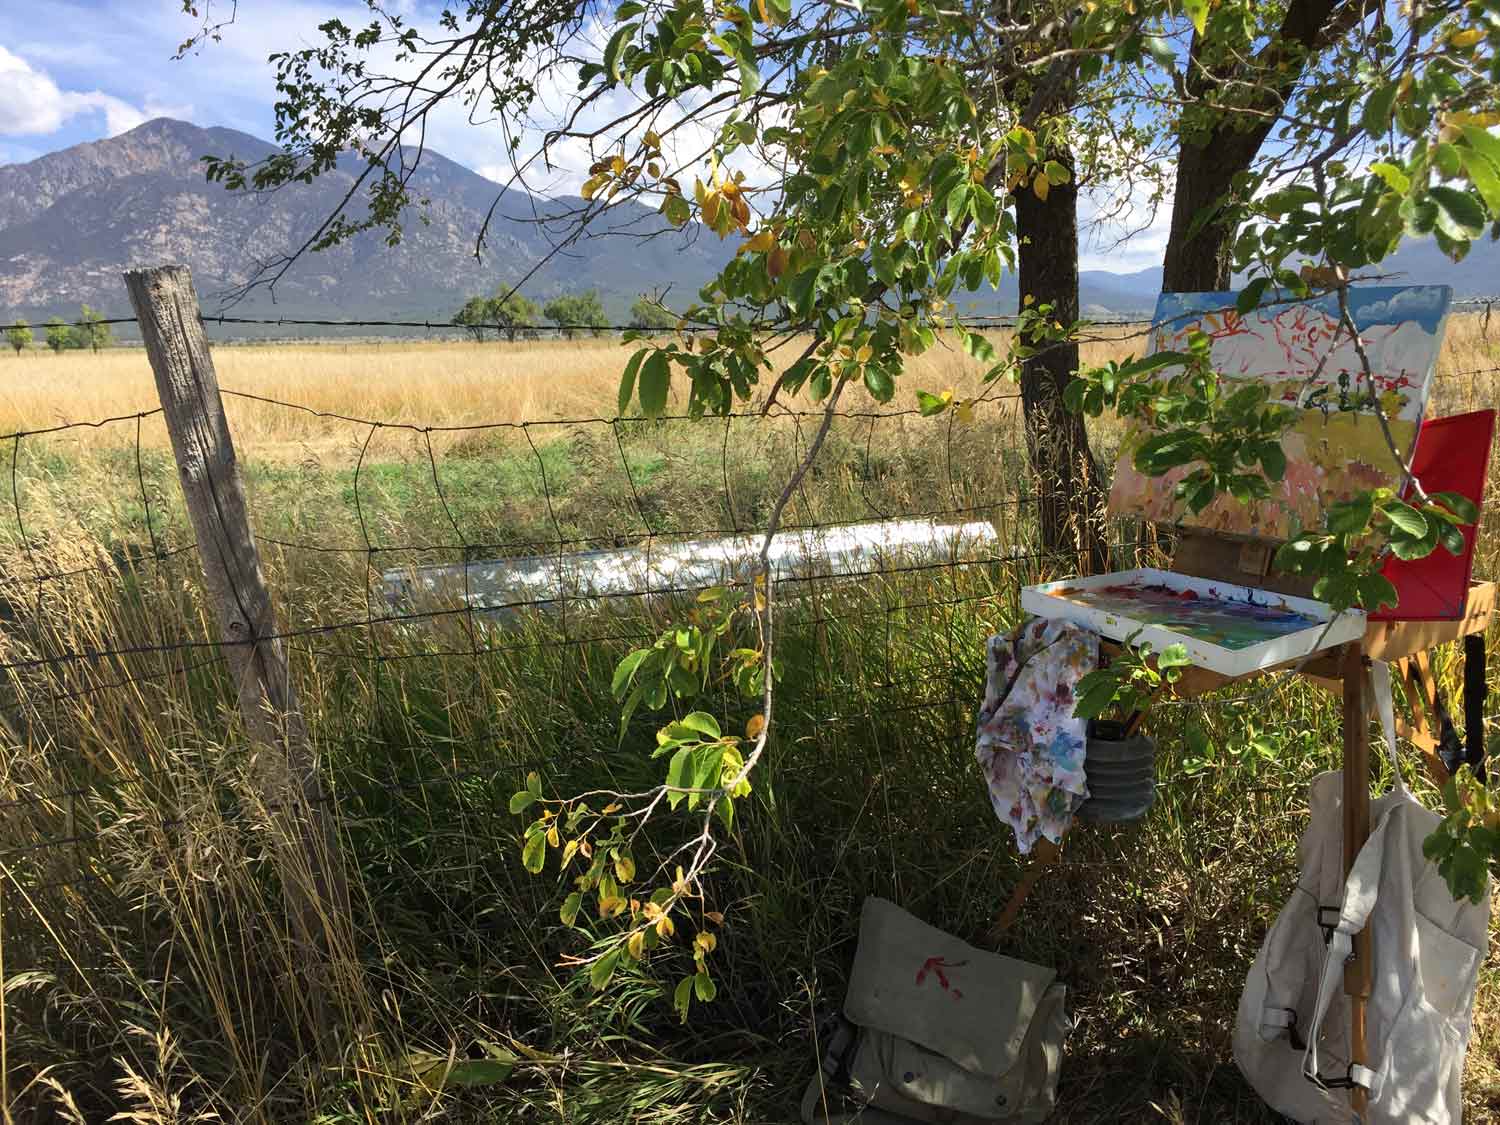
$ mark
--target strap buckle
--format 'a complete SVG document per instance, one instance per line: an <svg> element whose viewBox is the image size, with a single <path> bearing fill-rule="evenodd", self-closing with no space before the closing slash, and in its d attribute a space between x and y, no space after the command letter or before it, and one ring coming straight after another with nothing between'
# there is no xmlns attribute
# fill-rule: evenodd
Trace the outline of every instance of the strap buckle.
<svg viewBox="0 0 1500 1125"><path fill-rule="evenodd" d="M1304 1074L1307 1079L1324 1090L1349 1089L1362 1085L1352 1077L1353 1067L1352 1062L1345 1072L1345 1077L1326 1078L1320 1073Z"/></svg>
<svg viewBox="0 0 1500 1125"><path fill-rule="evenodd" d="M1336 932L1341 914L1341 906L1327 906L1319 904L1316 911L1317 924L1323 933L1323 939L1325 946L1330 944L1334 933ZM1331 913L1334 919L1332 923L1324 921L1325 913Z"/></svg>

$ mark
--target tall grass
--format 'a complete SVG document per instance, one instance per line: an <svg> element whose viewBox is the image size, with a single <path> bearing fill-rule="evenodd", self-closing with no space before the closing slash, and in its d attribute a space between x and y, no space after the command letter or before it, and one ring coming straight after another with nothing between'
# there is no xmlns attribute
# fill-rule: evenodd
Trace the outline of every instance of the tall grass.
<svg viewBox="0 0 1500 1125"><path fill-rule="evenodd" d="M536 616L508 627L377 625L379 570L480 552L503 555L755 524L810 433L798 420L552 425L441 436L363 427L242 401L231 405L268 573L289 638L294 674L352 878L355 949L317 960L299 943L273 861L280 819L261 796L259 759L240 729L162 436L135 422L15 444L13 520L0 521L0 661L8 666L0 757L0 976L4 977L3 1100L12 1121L134 1121L788 1121L816 1058L817 1021L839 1005L863 896L881 894L980 944L1019 870L1010 840L991 815L970 747L985 636L1016 621L1018 587L1068 563L1004 557L814 589L785 607L777 735L705 904L725 913L718 999L680 1026L667 999L688 955L669 948L600 997L570 967L606 929L593 918L565 931L555 913L565 887L522 871L508 798L533 768L557 792L648 781L652 716L639 716L621 740L608 684L617 657L664 622L665 610L640 606ZM1309 685L1281 681L1155 712L1162 798L1139 826L1077 831L1000 949L1058 967L1078 1021L1066 1058L1059 1121L1270 1121L1228 1061L1236 994L1260 937L1292 886L1307 780L1338 762L1338 709ZM437 345L395 348L223 348L216 353L223 385L360 417L451 425L610 416L620 352L614 345ZM909 418L843 420L790 515L795 524L926 512L993 520L1007 545L1033 546L1022 442L1011 405L983 406L973 425ZM123 352L0 363L9 426L125 414L153 405L143 357ZM1500 1121L1500 973L1492 956L1484 970L1464 1097L1470 1121ZM1494 404L1496 378L1450 374L1496 366L1476 318L1450 327L1437 410ZM906 385L975 394L974 368L947 352L927 357ZM638 850L641 870L681 839L686 823L663 817ZM1478 569L1494 575L1500 541L1492 502ZM750 708L716 691L708 707L740 723ZM1437 675L1450 694L1458 687L1454 654L1438 653Z"/></svg>

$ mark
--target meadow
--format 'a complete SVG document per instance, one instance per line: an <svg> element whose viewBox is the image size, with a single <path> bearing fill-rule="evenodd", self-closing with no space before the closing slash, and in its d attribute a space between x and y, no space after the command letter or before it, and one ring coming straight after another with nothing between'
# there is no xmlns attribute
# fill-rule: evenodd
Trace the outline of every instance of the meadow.
<svg viewBox="0 0 1500 1125"><path fill-rule="evenodd" d="M1018 620L1018 587L1073 565L1037 550L1023 432L1011 387L982 388L975 364L944 346L915 361L887 407L854 394L788 514L793 526L900 516L990 520L1010 552L823 589L786 604L777 738L708 890L721 913L718 998L680 1025L669 999L689 954L670 946L596 996L573 968L607 926L583 915L571 930L557 918L565 883L523 871L509 798L531 769L556 793L647 783L655 716L640 713L621 737L609 680L618 657L664 625L662 606L538 614L500 630L455 617L426 626L380 622L380 572L425 563L642 543L757 526L811 434L816 404L794 399L769 416L651 423L613 418L622 350L615 340L580 341L226 344L214 350L266 566L351 879L354 943L319 981L333 1013L310 1011L298 949L269 860L274 828L220 662L164 430L143 352L133 348L0 358L0 433L119 418L119 422L11 439L9 485L0 483L0 740L0 1102L14 1121L271 1121L788 1122L817 1058L820 1022L840 1004L863 897L886 895L934 924L981 944L1020 870L1012 841L993 816L971 754L985 638ZM1152 713L1161 795L1142 823L1076 832L998 950L1058 967L1077 1021L1064 1064L1057 1122L1270 1122L1237 1073L1228 1048L1238 991L1263 932L1291 890L1309 779L1338 764L1338 706L1304 682L1274 680ZM1432 409L1444 414L1497 403L1500 333L1473 314L1450 322ZM1482 979L1464 1091L1469 1121L1500 1123L1500 956L1493 947ZM970 421L916 416L912 388L983 399ZM1495 470L1477 572L1500 573ZM666 854L691 828L686 818L662 817L637 855ZM739 724L757 709L714 686L706 707ZM1141 349L1130 329L1107 329L1089 359ZM1437 657L1439 684L1456 695L1456 653ZM1094 445L1107 462L1118 435L1101 427ZM1409 757L1406 774L1430 802L1437 799ZM1120 527L1121 562L1145 551Z"/></svg>

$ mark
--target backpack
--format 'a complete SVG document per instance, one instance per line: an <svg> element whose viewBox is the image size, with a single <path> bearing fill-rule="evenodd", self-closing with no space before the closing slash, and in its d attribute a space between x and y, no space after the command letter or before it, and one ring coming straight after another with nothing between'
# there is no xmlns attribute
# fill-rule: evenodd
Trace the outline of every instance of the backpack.
<svg viewBox="0 0 1500 1125"><path fill-rule="evenodd" d="M1346 880L1343 875L1341 773L1326 773L1312 780L1309 823L1299 847L1301 876L1293 896L1275 920L1247 976L1234 1033L1235 1061L1253 1088L1274 1110L1303 1123L1352 1121L1346 1086L1353 1082L1369 1090L1365 1124L1458 1123L1461 1117L1460 1085L1478 973L1487 943L1490 902L1455 901L1436 868L1423 857L1422 844L1441 821L1407 792L1396 769L1394 790L1371 803L1372 830ZM1349 1059L1349 1005L1342 983L1354 933L1372 927L1373 991L1367 1005L1367 1066L1351 1067ZM1373 673L1376 700L1393 763L1396 747L1388 665L1375 663Z"/></svg>
<svg viewBox="0 0 1500 1125"><path fill-rule="evenodd" d="M1052 1113L1066 1027L1065 990L1051 969L974 948L924 923L887 900L871 896L863 904L857 951L842 1013L829 1030L821 1068L809 1084L800 1109L805 1125L907 1125L912 1121L960 1125L1036 1125Z"/></svg>

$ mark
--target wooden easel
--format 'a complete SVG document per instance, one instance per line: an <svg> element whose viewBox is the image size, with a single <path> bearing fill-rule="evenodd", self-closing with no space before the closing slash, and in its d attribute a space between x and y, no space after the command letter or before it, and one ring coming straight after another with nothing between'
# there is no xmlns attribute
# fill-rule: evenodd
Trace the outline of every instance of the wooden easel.
<svg viewBox="0 0 1500 1125"><path fill-rule="evenodd" d="M1390 662L1405 684L1413 718L1397 717L1398 732L1419 746L1432 779L1441 786L1449 777L1436 751L1439 742L1430 724L1436 714L1429 659L1430 649L1486 630L1493 618L1496 600L1495 582L1471 582L1464 614L1452 621L1371 622L1362 639L1316 655L1304 663L1283 664L1233 678L1201 668L1188 668L1171 690L1176 699L1193 698L1227 685L1293 669L1318 686L1341 696L1343 708L1343 839L1346 877L1370 833L1370 771L1368 670L1371 659ZM1181 529L1170 569L1176 572L1293 595L1310 596L1308 581L1276 574L1271 566L1276 544L1260 540L1238 540L1192 529ZM1367 1002L1372 990L1372 961L1369 929L1356 935L1344 982L1351 1009L1350 1063L1364 1065L1369 1061L1366 1034ZM1011 925L1044 869L1058 860L1062 846L1045 841L994 925L996 938ZM1363 1087L1350 1086L1351 1108L1361 1115L1367 1106Z"/></svg>

